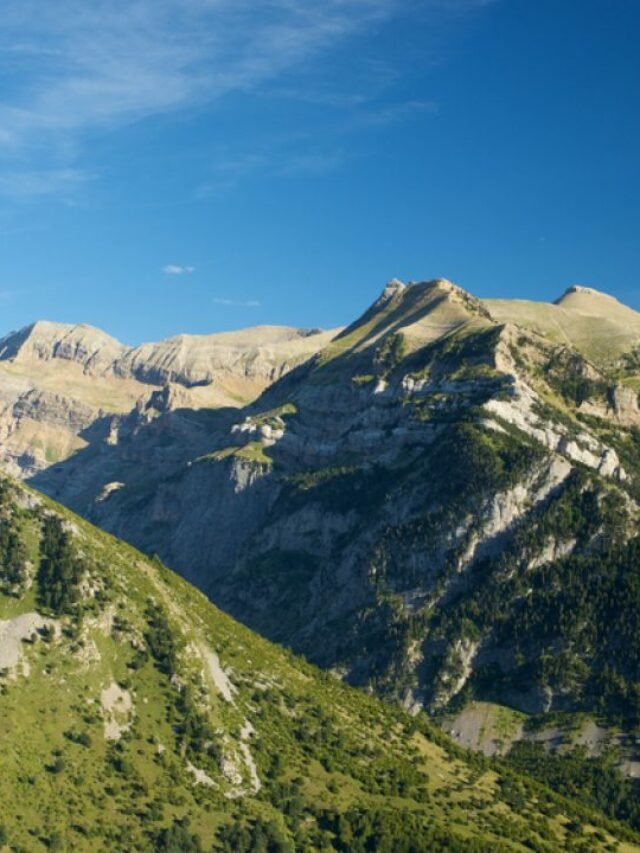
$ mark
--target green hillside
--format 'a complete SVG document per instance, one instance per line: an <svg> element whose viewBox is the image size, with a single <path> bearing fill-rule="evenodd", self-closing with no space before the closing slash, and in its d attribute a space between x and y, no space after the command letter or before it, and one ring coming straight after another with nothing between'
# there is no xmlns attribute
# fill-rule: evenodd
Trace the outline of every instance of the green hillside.
<svg viewBox="0 0 640 853"><path fill-rule="evenodd" d="M640 840L629 831L477 756L472 758L432 729L428 723L349 688L256 636L217 610L202 595L165 568L59 508L3 480L0 513L0 840L0 848L16 851L61 850L272 850L543 850L640 849Z"/></svg>

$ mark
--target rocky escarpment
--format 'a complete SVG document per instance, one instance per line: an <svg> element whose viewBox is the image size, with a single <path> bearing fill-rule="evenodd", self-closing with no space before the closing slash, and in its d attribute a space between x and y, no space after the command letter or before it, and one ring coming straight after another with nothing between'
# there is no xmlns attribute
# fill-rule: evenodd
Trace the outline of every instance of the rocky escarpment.
<svg viewBox="0 0 640 853"><path fill-rule="evenodd" d="M113 364L113 372L117 375L155 384L175 383L189 387L199 386L236 379L241 386L241 380L255 382L255 386L262 389L323 348L337 332L277 327L258 327L238 332L222 333L214 335L181 335L158 343L146 344L130 349Z"/></svg>
<svg viewBox="0 0 640 853"><path fill-rule="evenodd" d="M0 360L26 362L59 360L77 362L87 373L98 375L109 371L114 363L125 355L127 348L118 341L100 330L84 324L63 324L44 321L39 321L19 331L8 335L0 340Z"/></svg>
<svg viewBox="0 0 640 853"><path fill-rule="evenodd" d="M31 365L37 362L71 362L80 366L83 373L95 377L119 377L159 386L172 383L189 387L211 385L226 376L241 379L254 379L264 387L325 346L338 331L305 330L281 326L262 326L241 331L206 335L181 335L156 343L147 343L134 347L128 347L98 329L83 324L75 325L40 321L0 339L0 361Z"/></svg>
<svg viewBox="0 0 640 853"><path fill-rule="evenodd" d="M206 336L181 336L158 343L129 348L92 326L39 322L0 340L0 462L14 476L29 476L83 448L89 448L109 434L112 439L120 430L126 432L135 416L144 423L151 415L179 409L190 410L240 406L257 397L266 387L322 348L332 338L332 333L277 327L261 327L240 332Z"/></svg>
<svg viewBox="0 0 640 853"><path fill-rule="evenodd" d="M243 621L356 683L394 697L414 709L446 710L473 697L507 703L527 711L593 709L604 690L609 710L633 716L635 669L640 663L640 640L634 629L635 596L619 597L635 557L640 470L637 461L635 368L621 369L620 362L592 361L577 349L515 322L498 322L486 305L448 281L438 280L406 286L392 281L379 300L314 358L285 375L243 412L210 414L207 420L178 410L137 421L96 455L86 452L40 475L34 482L94 520L165 559ZM609 629L613 617L625 625L626 655Z"/></svg>

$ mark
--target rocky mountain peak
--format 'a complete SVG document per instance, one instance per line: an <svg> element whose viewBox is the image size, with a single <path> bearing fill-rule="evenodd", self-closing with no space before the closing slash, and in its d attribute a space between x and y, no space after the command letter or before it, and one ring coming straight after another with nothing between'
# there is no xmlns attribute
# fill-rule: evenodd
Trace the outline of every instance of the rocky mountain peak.
<svg viewBox="0 0 640 853"><path fill-rule="evenodd" d="M402 339L401 349L407 354L428 344L471 322L482 325L495 323L490 313L481 301L457 285L446 279L438 278L405 284L396 278L386 284L380 297L352 324L339 334L324 351L323 361L333 361L335 357L367 352L371 355L379 349L387 338L391 341L388 346L393 347L393 342Z"/></svg>
<svg viewBox="0 0 640 853"><path fill-rule="evenodd" d="M126 352L126 347L108 334L87 324L68 324L45 321L38 321L16 332L12 333L0 340L0 359L24 362L61 359L80 363L87 372L95 373L107 370L114 361Z"/></svg>
<svg viewBox="0 0 640 853"><path fill-rule="evenodd" d="M461 291L466 293L464 289L445 278L437 278L425 280L418 282L412 282L412 286L438 289L445 292L456 292Z"/></svg>
<svg viewBox="0 0 640 853"><path fill-rule="evenodd" d="M407 289L407 285L398 279L393 277L385 286L380 296L374 304L374 307L378 308L382 308L402 294Z"/></svg>
<svg viewBox="0 0 640 853"><path fill-rule="evenodd" d="M595 301L603 300L618 305L622 304L614 297L593 287L576 284L568 287L560 297L554 301L554 304L561 305L576 298L589 298Z"/></svg>
<svg viewBox="0 0 640 853"><path fill-rule="evenodd" d="M263 386L315 353L331 340L336 331L309 330L283 326L260 326L237 331L205 335L182 334L157 342L128 347L103 331L86 324L72 324L38 321L0 339L0 361L13 362L24 365L61 360L80 364L86 374L108 376L162 386L170 381L189 387L210 384L221 374L254 379Z"/></svg>
<svg viewBox="0 0 640 853"><path fill-rule="evenodd" d="M392 278L385 286L380 296L372 306L378 309L384 307L397 298L407 296L410 292L414 295L420 292L438 292L443 294L460 296L463 295L469 298L474 298L466 291L446 278L439 278L417 281L412 281L405 283L396 278Z"/></svg>
<svg viewBox="0 0 640 853"><path fill-rule="evenodd" d="M448 300L464 304L475 313L482 313L488 316L488 313L482 307L481 301L471 293L462 287L447 279L443 278L436 278L411 284L411 287L422 292L426 295L444 297Z"/></svg>
<svg viewBox="0 0 640 853"><path fill-rule="evenodd" d="M495 320L529 329L555 343L571 346L595 364L610 367L615 365L628 353L635 352L640 344L640 313L609 295L593 288L580 285L572 285L554 303L517 299L484 299L483 303Z"/></svg>

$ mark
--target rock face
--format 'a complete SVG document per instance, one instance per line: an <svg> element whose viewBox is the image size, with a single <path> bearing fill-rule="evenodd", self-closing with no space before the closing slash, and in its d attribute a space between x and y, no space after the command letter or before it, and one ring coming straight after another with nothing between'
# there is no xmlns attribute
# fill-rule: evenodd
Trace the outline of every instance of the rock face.
<svg viewBox="0 0 640 853"><path fill-rule="evenodd" d="M259 327L238 332L206 336L181 336L157 343L130 348L91 326L39 322L0 340L0 459L14 476L30 475L88 446L108 432L112 437L135 412L143 421L157 413L179 408L197 410L205 408L238 407L259 395L267 386L325 346L335 333L276 327Z"/></svg>
<svg viewBox="0 0 640 853"><path fill-rule="evenodd" d="M189 387L210 385L218 381L225 374L239 378L257 379L264 387L325 346L338 331L305 330L281 326L261 326L240 331L207 335L181 335L156 343L149 343L134 347L127 347L103 332L90 326L54 323L41 321L0 339L0 361L33 366L36 362L65 361L80 365L84 373L96 377L114 376L162 386L169 382Z"/></svg>
<svg viewBox="0 0 640 853"><path fill-rule="evenodd" d="M175 408L158 401L112 423L101 439L66 461L39 472L32 483L103 526L165 560L242 621L357 683L393 697L413 709L447 710L467 696L507 703L529 713L592 708L613 665L620 704L630 708L635 666L640 666L640 641L631 641L632 652L620 658L610 621L633 619L634 595L617 604L617 589L635 559L640 473L637 451L637 371L632 340L627 361L619 354L590 361L578 347L533 330L528 307L521 323L496 320L492 306L439 278L406 286L394 280L362 317L334 338L323 350L270 385L256 401L241 411ZM575 310L577 329L586 315ZM517 303L507 313L523 314Z"/></svg>
<svg viewBox="0 0 640 853"><path fill-rule="evenodd" d="M265 326L239 331L206 336L181 335L156 344L144 344L128 351L112 365L114 374L156 384L175 383L188 387L207 385L227 378L256 383L255 387L263 388L326 346L337 331L304 330L275 326Z"/></svg>
<svg viewBox="0 0 640 853"><path fill-rule="evenodd" d="M39 321L17 332L0 339L0 360L27 363L57 359L70 361L80 364L85 372L96 376L108 372L113 364L126 353L127 348L116 340L103 332L90 326L82 324L76 325Z"/></svg>
<svg viewBox="0 0 640 853"><path fill-rule="evenodd" d="M284 359L280 331L259 357L222 336L215 354L200 340L197 356L187 363L185 339L173 339L162 357L141 347L116 358L102 388L146 388L133 405L95 417L86 395L68 410L53 383L62 358L41 359L36 363L49 384L46 390L15 395L29 373L15 345L0 389L15 400L0 443L22 473L34 472L31 483L107 529L159 556L242 621L358 684L394 698L410 708L446 712L470 699L505 703L529 713L594 709L603 690L612 706L631 714L640 653L633 615L640 606L633 591L622 594L634 573L640 481L637 430L640 420L636 390L640 376L636 313L605 296L573 290L556 305L483 302L449 281L439 279L408 285L393 280L364 315L299 365ZM261 396L243 408L197 406L198 396L220 385L199 385L215 362L220 373L263 383ZM67 431L84 442L69 458L47 459L47 430L61 433ZM586 329L602 342L625 317L625 347L584 349ZM101 349L84 343L75 372L99 368ZM287 333L287 346L307 347L322 336ZM15 449L28 435L46 446L21 457ZM625 637L625 655L610 628L614 619ZM141 377L172 382L141 386Z"/></svg>

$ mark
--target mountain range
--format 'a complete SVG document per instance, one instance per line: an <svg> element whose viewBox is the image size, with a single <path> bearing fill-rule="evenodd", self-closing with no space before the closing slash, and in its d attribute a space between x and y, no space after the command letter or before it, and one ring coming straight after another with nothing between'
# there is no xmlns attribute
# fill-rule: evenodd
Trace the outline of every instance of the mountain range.
<svg viewBox="0 0 640 853"><path fill-rule="evenodd" d="M93 327L40 321L0 339L0 427L2 462L11 473L34 472L92 443L90 428L135 410L141 412L179 406L195 409L226 406L239 407L256 398L269 384L325 346L334 333L281 327L259 327L243 331L204 336L182 335L154 344L129 347Z"/></svg>
<svg viewBox="0 0 640 853"><path fill-rule="evenodd" d="M0 340L0 456L6 471L176 570L233 618L353 685L405 708L419 721L430 718L462 745L495 757L565 794L571 791L610 816L637 825L636 788L640 765L636 736L640 722L640 598L638 518L640 495L640 314L592 288L572 286L554 303L479 299L449 281L438 279L407 284L393 279L361 317L344 329L326 332L267 327L199 338L185 336L131 349L91 327L39 323Z"/></svg>

